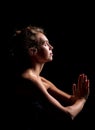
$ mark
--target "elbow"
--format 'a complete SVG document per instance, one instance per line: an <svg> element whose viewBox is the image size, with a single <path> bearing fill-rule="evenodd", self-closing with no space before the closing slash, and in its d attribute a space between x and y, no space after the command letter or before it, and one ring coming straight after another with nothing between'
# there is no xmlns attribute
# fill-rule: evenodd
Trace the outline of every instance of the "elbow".
<svg viewBox="0 0 95 130"><path fill-rule="evenodd" d="M73 107L67 107L67 114L71 120L74 120L78 113L75 112L72 108Z"/></svg>
<svg viewBox="0 0 95 130"><path fill-rule="evenodd" d="M71 112L67 112L67 114L70 119L70 120L74 120L76 116L77 115L72 114Z"/></svg>
<svg viewBox="0 0 95 130"><path fill-rule="evenodd" d="M72 115L71 116L71 120L74 120L76 116Z"/></svg>

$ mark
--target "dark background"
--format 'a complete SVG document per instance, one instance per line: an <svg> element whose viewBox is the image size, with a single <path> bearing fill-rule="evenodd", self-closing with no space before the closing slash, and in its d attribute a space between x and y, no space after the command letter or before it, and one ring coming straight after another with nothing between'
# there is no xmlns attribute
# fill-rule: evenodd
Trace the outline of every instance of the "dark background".
<svg viewBox="0 0 95 130"><path fill-rule="evenodd" d="M95 51L94 47L95 41L95 23L94 16L95 16L93 3L66 3L63 1L62 3L58 2L53 2L51 5L51 2L38 2L36 1L18 3L20 2L14 2L10 4L8 3L9 7L8 5L5 12L6 26L6 30L5 34L7 41L6 45L9 50L10 43L10 39L13 32L16 28L20 28L31 24L32 25L39 26L44 28L47 34L47 36L49 40L54 47L53 54L54 52L53 60L51 63L47 63L44 67L42 74L43 75L50 80L57 86L65 91L69 93L73 92L71 91L72 83L77 82L78 74L83 73L87 74L89 79L90 79L90 95L86 104L83 110L77 117L74 122L76 126L87 126L92 127L92 123L95 117L95 62L94 64ZM11 63L7 64L10 66ZM10 71L11 73L11 70L9 66Z"/></svg>

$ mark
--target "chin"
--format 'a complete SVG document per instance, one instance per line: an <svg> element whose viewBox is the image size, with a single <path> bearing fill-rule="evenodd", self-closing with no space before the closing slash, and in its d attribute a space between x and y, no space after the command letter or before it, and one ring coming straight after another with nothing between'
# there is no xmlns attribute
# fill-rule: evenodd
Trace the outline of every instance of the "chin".
<svg viewBox="0 0 95 130"><path fill-rule="evenodd" d="M54 59L52 58L47 61L52 61Z"/></svg>

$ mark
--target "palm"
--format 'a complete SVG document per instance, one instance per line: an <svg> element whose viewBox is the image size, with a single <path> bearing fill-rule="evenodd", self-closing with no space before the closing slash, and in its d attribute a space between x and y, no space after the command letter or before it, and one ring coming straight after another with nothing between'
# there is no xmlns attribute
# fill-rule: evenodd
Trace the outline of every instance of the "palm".
<svg viewBox="0 0 95 130"><path fill-rule="evenodd" d="M83 98L87 99L89 95L89 80L88 80L86 75L84 74L80 74L82 75L79 75L78 79L78 83L77 84L73 84L72 88L73 86L73 96L76 98Z"/></svg>

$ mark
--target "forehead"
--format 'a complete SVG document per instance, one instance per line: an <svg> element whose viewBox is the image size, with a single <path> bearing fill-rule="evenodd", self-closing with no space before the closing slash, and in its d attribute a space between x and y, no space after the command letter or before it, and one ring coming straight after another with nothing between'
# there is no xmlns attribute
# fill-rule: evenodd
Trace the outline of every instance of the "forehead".
<svg viewBox="0 0 95 130"><path fill-rule="evenodd" d="M48 41L48 38L46 37L47 36L42 33L39 33L35 36L37 36L38 41Z"/></svg>

